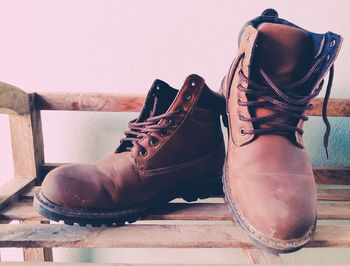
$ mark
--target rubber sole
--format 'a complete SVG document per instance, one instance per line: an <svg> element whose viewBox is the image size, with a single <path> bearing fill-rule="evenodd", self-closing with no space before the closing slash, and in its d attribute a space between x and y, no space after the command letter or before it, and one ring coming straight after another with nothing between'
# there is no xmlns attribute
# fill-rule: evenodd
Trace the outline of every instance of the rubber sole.
<svg viewBox="0 0 350 266"><path fill-rule="evenodd" d="M77 224L81 226L91 225L95 227L99 227L103 225L110 226L123 226L126 222L131 223L144 218L153 211L158 209L175 198L181 198L188 202L196 201L198 199L202 199L223 194L222 193L222 176L220 173L216 178L208 180L202 183L192 185L171 193L164 193L164 195L151 200L125 209L105 210L91 210L70 208L59 205L45 198L41 190L34 195L33 208L43 216L49 219L57 222L62 221L66 224L70 225Z"/></svg>
<svg viewBox="0 0 350 266"><path fill-rule="evenodd" d="M242 213L238 208L236 203L229 196L226 180L226 170L225 172L226 167L224 166L222 181L223 185L223 190L225 197L225 201L229 207L234 219L244 230L256 246L263 249L275 254L284 253L290 253L299 250L309 242L316 228L317 218L315 220L313 226L309 229L308 233L301 237L297 239L287 240L283 240L270 238L263 235L251 225L249 223Z"/></svg>

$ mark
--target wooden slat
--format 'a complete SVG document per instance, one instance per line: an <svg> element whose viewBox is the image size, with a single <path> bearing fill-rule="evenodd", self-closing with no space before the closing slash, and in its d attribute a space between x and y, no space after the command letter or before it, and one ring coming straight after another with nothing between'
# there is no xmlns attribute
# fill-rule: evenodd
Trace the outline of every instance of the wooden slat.
<svg viewBox="0 0 350 266"><path fill-rule="evenodd" d="M350 189L317 189L317 196L318 200L337 201L350 201Z"/></svg>
<svg viewBox="0 0 350 266"><path fill-rule="evenodd" d="M53 261L53 257L52 248L48 248L44 247L45 248L23 248L23 254L24 260L25 262L30 261L40 262L49 261ZM49 224L49 221L42 221L38 223L36 224ZM31 221L22 221L22 223L30 223L32 224L36 222Z"/></svg>
<svg viewBox="0 0 350 266"><path fill-rule="evenodd" d="M209 221L228 220L233 220L232 216L229 211L227 205L222 203L170 203L163 209L149 215L146 219L149 220L205 220ZM16 203L7 207L0 212L0 221L19 220L42 221L47 219L38 214L33 208L31 203ZM318 212L318 219L323 220L350 220L350 204L318 204L317 210Z"/></svg>
<svg viewBox="0 0 350 266"><path fill-rule="evenodd" d="M34 184L35 179L34 177L30 177L28 178L14 178L12 179L4 185L0 187L0 209L1 209L6 206L9 202L14 202L12 201L17 200L18 196L26 189Z"/></svg>
<svg viewBox="0 0 350 266"><path fill-rule="evenodd" d="M346 185L350 185L350 167L313 167L313 170L315 178L316 183L321 184L329 184Z"/></svg>
<svg viewBox="0 0 350 266"><path fill-rule="evenodd" d="M24 114L29 113L30 108L29 105L29 97L27 93L16 87L2 82L0 82L0 113L13 114L17 113L18 114Z"/></svg>
<svg viewBox="0 0 350 266"><path fill-rule="evenodd" d="M328 116L341 117L350 117L350 99L342 99L331 98L329 101L327 108L327 114ZM323 98L316 98L311 101L311 102L314 106L315 107L311 110L309 112L308 110L306 115L313 116L321 116L322 112Z"/></svg>
<svg viewBox="0 0 350 266"><path fill-rule="evenodd" d="M0 225L0 247L65 247L94 248L255 248L245 232L237 226L231 225L130 225L117 228L111 227L104 227L98 228L90 227L70 226L58 224L46 225L31 225L27 224L11 225ZM307 247L350 247L350 225L329 226L319 225L312 239L307 245Z"/></svg>
<svg viewBox="0 0 350 266"><path fill-rule="evenodd" d="M243 251L244 254L248 263L251 264L270 264L283 263L282 259L281 258L278 254L274 254L261 249L253 248L247 248L243 249Z"/></svg>
<svg viewBox="0 0 350 266"><path fill-rule="evenodd" d="M38 177L40 174L40 167L44 161L44 156L43 139L40 112L31 107L30 113L19 115L15 114L9 116L13 160L15 177ZM34 99L33 95L30 95L30 106L34 106Z"/></svg>
<svg viewBox="0 0 350 266"><path fill-rule="evenodd" d="M81 111L99 111L118 112L122 111L139 112L141 109L145 100L145 95L120 94L102 93L51 93L39 92L37 95L37 108L41 110L67 110L72 111L76 110ZM327 116L333 116L340 117L338 116L350 117L350 99L329 99ZM322 113L323 98L312 99L311 103L315 106L313 110L307 112L307 115L320 116Z"/></svg>
<svg viewBox="0 0 350 266"><path fill-rule="evenodd" d="M145 99L145 95L120 94L102 93L49 93L41 92L43 93L37 93L36 99L37 97L37 108L41 110L58 110L81 111L96 111L119 112L127 111L132 112L139 112L144 104Z"/></svg>

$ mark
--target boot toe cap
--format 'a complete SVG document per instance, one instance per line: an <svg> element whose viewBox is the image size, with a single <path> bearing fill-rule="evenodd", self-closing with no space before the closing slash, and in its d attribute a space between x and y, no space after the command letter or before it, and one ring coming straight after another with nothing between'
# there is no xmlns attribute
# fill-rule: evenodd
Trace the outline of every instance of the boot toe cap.
<svg viewBox="0 0 350 266"><path fill-rule="evenodd" d="M96 166L87 164L83 165L74 164L56 168L47 175L44 180L41 187L42 194L49 200L54 203L65 207L90 209L107 207L110 200L107 193L104 190L99 178L94 178L96 171Z"/></svg>

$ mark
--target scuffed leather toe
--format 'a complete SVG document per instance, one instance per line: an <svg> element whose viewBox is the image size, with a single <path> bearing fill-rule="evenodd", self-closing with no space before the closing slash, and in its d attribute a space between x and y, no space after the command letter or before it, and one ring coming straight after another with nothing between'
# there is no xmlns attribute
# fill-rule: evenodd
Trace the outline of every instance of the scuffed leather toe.
<svg viewBox="0 0 350 266"><path fill-rule="evenodd" d="M113 203L108 193L100 193L105 192L103 184L98 177L102 175L94 164L85 164L83 165L73 164L71 165L63 166L55 169L48 174L43 182L41 187L43 195L49 200L55 203L66 207L75 208L91 209L94 208L112 208Z"/></svg>

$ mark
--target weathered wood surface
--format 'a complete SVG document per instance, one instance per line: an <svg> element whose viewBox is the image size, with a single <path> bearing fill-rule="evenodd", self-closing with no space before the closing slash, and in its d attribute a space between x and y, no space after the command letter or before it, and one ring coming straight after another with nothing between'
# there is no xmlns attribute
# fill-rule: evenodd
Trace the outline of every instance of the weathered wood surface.
<svg viewBox="0 0 350 266"><path fill-rule="evenodd" d="M232 216L229 211L227 205L223 203L170 203L164 207L164 208L154 212L145 218L148 220L202 220L206 221L232 220ZM48 220L43 217L34 210L31 203L16 203L3 209L0 213L0 221L21 220L39 221ZM350 220L350 204L318 204L317 209L318 215L318 219L323 220Z"/></svg>
<svg viewBox="0 0 350 266"><path fill-rule="evenodd" d="M251 264L270 264L283 263L282 259L281 258L278 254L274 254L261 249L253 248L247 248L242 250L248 263Z"/></svg>
<svg viewBox="0 0 350 266"><path fill-rule="evenodd" d="M37 108L41 110L67 110L74 111L72 110L85 111L97 111L120 112L122 111L139 112L144 104L145 99L145 95L122 94L100 93L53 93L37 92ZM350 117L350 99L330 99L328 105L328 110L327 112L328 116L333 116L340 117L338 116ZM314 105L314 109L307 112L307 115L320 116L322 113L323 98L312 99L311 103Z"/></svg>
<svg viewBox="0 0 350 266"><path fill-rule="evenodd" d="M25 114L29 113L30 109L29 102L29 97L27 93L16 87L6 83L0 82L0 113L11 114Z"/></svg>
<svg viewBox="0 0 350 266"><path fill-rule="evenodd" d="M350 201L350 189L317 189L317 196L318 200L337 201Z"/></svg>
<svg viewBox="0 0 350 266"><path fill-rule="evenodd" d="M48 248L45 247L41 248L23 248L23 253L24 261L44 262L45 261L53 261L53 257L52 248ZM49 221L34 222L32 221L22 221L22 223L41 224L49 224Z"/></svg>
<svg viewBox="0 0 350 266"><path fill-rule="evenodd" d="M37 93L36 98L37 108L43 110L61 110L92 111L121 112L125 111L134 112L139 112L144 104L145 99L145 95L134 94L123 94L101 93L47 93L43 92L41 93Z"/></svg>
<svg viewBox="0 0 350 266"><path fill-rule="evenodd" d="M327 110L327 114L328 116L341 117L350 117L350 99L343 99L331 98L328 103ZM321 116L322 112L323 98L316 98L311 101L311 105L312 103L314 107L312 110L308 111L306 115L313 116Z"/></svg>
<svg viewBox="0 0 350 266"><path fill-rule="evenodd" d="M8 203L12 202L18 199L19 195L30 186L32 186L35 182L35 177L30 177L28 178L14 178L12 179L4 185L0 187L0 210L5 207Z"/></svg>
<svg viewBox="0 0 350 266"><path fill-rule="evenodd" d="M350 167L313 167L313 170L315 178L316 183L321 184L329 184L346 185L350 185Z"/></svg>
<svg viewBox="0 0 350 266"><path fill-rule="evenodd" d="M117 228L113 227L104 227L98 228L90 227L70 226L58 224L45 225L31 225L27 224L11 225L0 225L0 247L60 247L99 248L253 248L255 247L244 231L237 226L231 225L129 225ZM319 225L312 239L307 245L307 247L350 247L350 225L329 226Z"/></svg>
<svg viewBox="0 0 350 266"><path fill-rule="evenodd" d="M44 161L44 153L42 129L40 111L32 108L29 114L25 114L19 115L15 114L10 116L10 126L13 160L15 177L38 177L40 174L40 168ZM30 106L34 105L33 99L34 101L33 95L30 95Z"/></svg>

